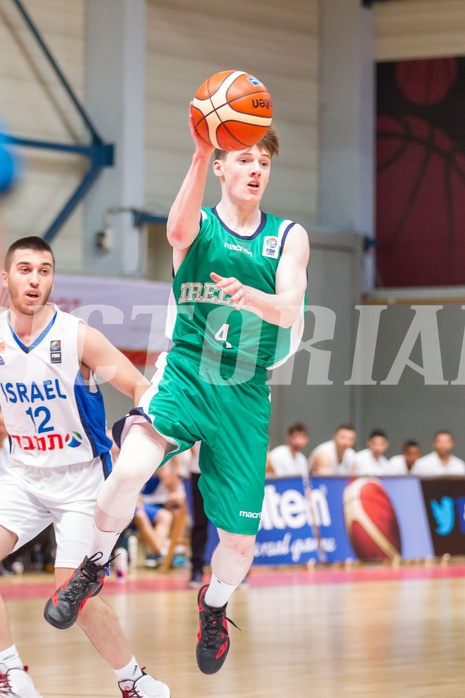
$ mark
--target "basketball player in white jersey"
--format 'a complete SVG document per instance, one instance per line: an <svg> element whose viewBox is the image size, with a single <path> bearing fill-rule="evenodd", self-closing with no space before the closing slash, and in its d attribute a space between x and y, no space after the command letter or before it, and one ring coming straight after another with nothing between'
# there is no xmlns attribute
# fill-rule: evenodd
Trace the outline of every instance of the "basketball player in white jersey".
<svg viewBox="0 0 465 698"><path fill-rule="evenodd" d="M137 403L149 383L122 353L99 332L78 319L47 302L53 286L54 258L50 246L40 237L27 237L13 243L7 252L2 281L9 294L9 309L0 315L0 405L11 442L10 465L0 487L0 560L33 538L50 524L54 524L57 547L55 566L55 586L59 588L85 555L92 535L94 509L98 492L111 468L109 453L112 444L105 432L105 416L102 396L94 380L94 371ZM89 600L79 617L81 627L114 671L123 697L170 698L169 688L141 670L132 653L114 612L99 596ZM21 698L41 698L25 668L12 638L4 601L0 596L0 696Z"/></svg>

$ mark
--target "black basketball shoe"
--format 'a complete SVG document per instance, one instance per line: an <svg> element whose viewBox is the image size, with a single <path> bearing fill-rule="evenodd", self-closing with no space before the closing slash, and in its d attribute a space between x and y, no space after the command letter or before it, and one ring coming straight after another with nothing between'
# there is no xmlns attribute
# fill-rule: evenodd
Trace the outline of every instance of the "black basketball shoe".
<svg viewBox="0 0 465 698"><path fill-rule="evenodd" d="M219 671L225 662L230 646L230 642L228 630L228 622L232 623L235 627L239 629L237 625L226 616L226 605L220 608L213 608L207 605L204 600L208 585L204 585L200 590L198 596L199 620L199 629L197 637L197 641L196 656L199 669L205 674L213 674Z"/></svg>
<svg viewBox="0 0 465 698"><path fill-rule="evenodd" d="M97 563L104 557L100 551L88 558L87 555L81 564L47 602L44 611L44 617L53 626L60 629L66 629L75 623L80 612L88 600L99 593L103 586L106 567L113 558L102 564Z"/></svg>

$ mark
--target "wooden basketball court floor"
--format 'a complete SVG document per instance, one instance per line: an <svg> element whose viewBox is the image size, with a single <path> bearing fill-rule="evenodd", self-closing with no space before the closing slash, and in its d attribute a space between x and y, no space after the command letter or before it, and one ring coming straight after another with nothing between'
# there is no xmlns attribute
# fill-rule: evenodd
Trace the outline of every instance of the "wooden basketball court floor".
<svg viewBox="0 0 465 698"><path fill-rule="evenodd" d="M107 579L104 596L117 612L139 662L151 673L170 685L173 698L307 698L459 697L465 694L465 564L402 565L398 568L379 567L266 570L254 567L247 588L238 588L227 610L242 631L231 628L231 650L223 669L214 676L202 676L195 663L195 642L197 627L196 592L187 588L186 570L164 574L138 569L125 580ZM77 626L60 632L43 621L43 605L52 588L52 576L47 574L0 578L0 588L7 601L16 643L43 698L103 698L120 695L114 675Z"/></svg>

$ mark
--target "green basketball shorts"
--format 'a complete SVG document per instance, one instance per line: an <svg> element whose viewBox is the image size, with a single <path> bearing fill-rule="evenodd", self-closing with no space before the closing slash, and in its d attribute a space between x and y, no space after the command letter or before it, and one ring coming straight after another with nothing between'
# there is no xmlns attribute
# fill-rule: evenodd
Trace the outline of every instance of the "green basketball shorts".
<svg viewBox="0 0 465 698"><path fill-rule="evenodd" d="M266 383L266 369L249 367L225 367L193 350L183 347L174 347L171 352L160 357L152 388L143 397L141 405L149 416L155 428L174 448L163 462L175 454L188 449L197 441L201 441L199 462L201 471L199 486L203 496L206 514L216 527L231 533L255 535L259 527L263 499L269 422L271 409L270 390Z"/></svg>

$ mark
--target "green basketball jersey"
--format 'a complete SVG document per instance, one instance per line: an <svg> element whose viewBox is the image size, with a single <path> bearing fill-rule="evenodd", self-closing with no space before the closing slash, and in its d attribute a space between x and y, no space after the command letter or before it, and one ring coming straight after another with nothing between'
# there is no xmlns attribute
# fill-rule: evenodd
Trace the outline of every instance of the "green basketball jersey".
<svg viewBox="0 0 465 698"><path fill-rule="evenodd" d="M303 331L304 298L300 316L291 328L282 328L264 321L251 311L233 309L228 296L210 279L210 273L214 272L225 277L234 277L243 283L269 294L276 293L275 281L277 268L287 235L296 223L262 212L259 228L249 237L239 236L222 222L214 209L202 209L200 231L174 277L172 300L175 304L175 313L169 312L167 333L176 345L183 345L218 356L223 360L250 364L264 368L273 368L282 363L297 350Z"/></svg>

